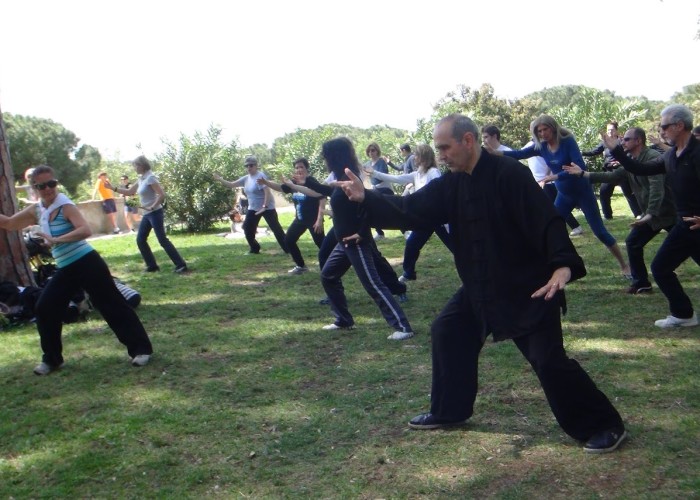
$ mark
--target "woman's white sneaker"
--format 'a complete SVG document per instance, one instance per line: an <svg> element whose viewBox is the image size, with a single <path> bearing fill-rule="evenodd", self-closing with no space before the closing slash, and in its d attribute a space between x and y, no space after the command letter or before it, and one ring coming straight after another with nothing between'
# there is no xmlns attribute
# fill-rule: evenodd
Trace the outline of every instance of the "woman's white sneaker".
<svg viewBox="0 0 700 500"><path fill-rule="evenodd" d="M686 319L678 318L674 316L670 315L663 319L655 321L655 326L662 328L687 327L697 326L699 324L698 321L697 314L693 314L691 318Z"/></svg>
<svg viewBox="0 0 700 500"><path fill-rule="evenodd" d="M410 338L414 336L414 334L411 330L410 332L395 331L394 333L387 337L387 339L392 340L404 340Z"/></svg>

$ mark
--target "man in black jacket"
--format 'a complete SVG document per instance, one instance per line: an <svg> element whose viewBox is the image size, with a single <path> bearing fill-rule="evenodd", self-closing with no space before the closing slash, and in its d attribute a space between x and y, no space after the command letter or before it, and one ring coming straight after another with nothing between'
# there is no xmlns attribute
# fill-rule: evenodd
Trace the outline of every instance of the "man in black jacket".
<svg viewBox="0 0 700 500"><path fill-rule="evenodd" d="M464 115L451 115L439 121L434 132L434 142L441 162L447 164L451 171L414 194L402 197L381 196L365 190L360 181L350 173L350 180L339 184L353 201L361 202L371 222L387 227L425 227L448 223L455 248L455 264L463 285L448 303L432 325L433 369L431 412L413 417L408 426L417 429L431 429L461 424L472 415L477 392L478 356L487 336L491 333L495 341L512 339L536 372L556 419L567 434L585 443L586 452L601 453L615 450L627 436L620 415L577 362L567 357L563 346L560 311L564 306L564 289L567 282L585 275L585 267L568 237L565 224L526 167L507 157L491 155L481 148L479 128Z"/></svg>
<svg viewBox="0 0 700 500"><path fill-rule="evenodd" d="M662 109L660 127L662 140L673 146L661 156L647 162L640 162L626 156L621 147L606 137L602 138L625 169L636 175L648 175L665 174L674 197L674 201L679 219L659 249L651 265L652 274L657 284L668 300L671 314L655 322L656 327L663 328L698 326L698 319L691 302L680 283L675 271L686 259L691 258L700 265L700 141L693 136L693 114L686 106L675 104Z"/></svg>

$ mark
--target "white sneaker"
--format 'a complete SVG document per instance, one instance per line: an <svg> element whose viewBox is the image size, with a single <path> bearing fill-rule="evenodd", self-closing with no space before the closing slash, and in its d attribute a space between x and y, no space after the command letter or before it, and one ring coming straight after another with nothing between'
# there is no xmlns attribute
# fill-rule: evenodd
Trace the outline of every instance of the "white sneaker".
<svg viewBox="0 0 700 500"><path fill-rule="evenodd" d="M570 232L570 236L579 236L583 234L583 230L581 226L578 227L574 229Z"/></svg>
<svg viewBox="0 0 700 500"><path fill-rule="evenodd" d="M385 236L381 234L375 234L374 236L374 240L377 241L379 241L385 239Z"/></svg>
<svg viewBox="0 0 700 500"><path fill-rule="evenodd" d="M697 326L699 324L697 314L693 314L692 318L684 319L678 318L674 316L670 315L663 319L655 321L655 326L662 328L687 327Z"/></svg>
<svg viewBox="0 0 700 500"><path fill-rule="evenodd" d="M146 354L136 355L131 361L131 364L134 366L140 367L144 366L149 363L151 356Z"/></svg>
<svg viewBox="0 0 700 500"><path fill-rule="evenodd" d="M47 375L52 372L58 370L63 364L56 366L50 365L44 362L42 362L33 369L33 372L37 375L42 376Z"/></svg>
<svg viewBox="0 0 700 500"><path fill-rule="evenodd" d="M355 326L354 325L346 326L340 326L334 323L332 324L326 325L322 327L322 329L327 331L342 330L354 330Z"/></svg>
<svg viewBox="0 0 700 500"><path fill-rule="evenodd" d="M288 271L289 275L290 274L298 275L309 271L308 267L306 266L293 266L295 267Z"/></svg>
<svg viewBox="0 0 700 500"><path fill-rule="evenodd" d="M395 331L394 333L387 337L387 339L392 340L404 340L410 338L414 336L414 332L409 332Z"/></svg>

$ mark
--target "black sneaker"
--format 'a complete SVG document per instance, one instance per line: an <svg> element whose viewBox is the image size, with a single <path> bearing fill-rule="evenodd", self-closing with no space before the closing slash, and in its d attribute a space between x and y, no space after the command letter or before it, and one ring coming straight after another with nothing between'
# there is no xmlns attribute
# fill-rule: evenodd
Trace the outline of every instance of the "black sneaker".
<svg viewBox="0 0 700 500"><path fill-rule="evenodd" d="M633 285L628 288L627 293L630 294L648 294L652 292L652 289L651 285L646 286L644 285L640 286L636 285Z"/></svg>
<svg viewBox="0 0 700 500"><path fill-rule="evenodd" d="M598 454L611 452L618 448L621 443L628 437L624 427L617 427L594 434L584 445L584 451L587 453L593 453Z"/></svg>
<svg viewBox="0 0 700 500"><path fill-rule="evenodd" d="M318 303L321 305L329 305L330 303L330 299L327 297L323 297L325 298L320 299Z"/></svg>
<svg viewBox="0 0 700 500"><path fill-rule="evenodd" d="M156 272L160 271L160 270L159 266L156 266L152 267L147 267L145 268L145 272Z"/></svg>
<svg viewBox="0 0 700 500"><path fill-rule="evenodd" d="M408 298L406 293L403 293L398 295L398 302L400 303L404 303L408 301Z"/></svg>
<svg viewBox="0 0 700 500"><path fill-rule="evenodd" d="M408 424L410 428L424 430L453 427L463 425L467 420L461 420L453 421L439 418L430 413L425 413L417 416L410 420Z"/></svg>

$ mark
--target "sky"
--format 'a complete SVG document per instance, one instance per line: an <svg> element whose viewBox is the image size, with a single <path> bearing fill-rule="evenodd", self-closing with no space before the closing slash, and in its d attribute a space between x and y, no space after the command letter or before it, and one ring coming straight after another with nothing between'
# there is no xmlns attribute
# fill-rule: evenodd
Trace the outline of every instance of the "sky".
<svg viewBox="0 0 700 500"><path fill-rule="evenodd" d="M429 1L239 0L119 0L5 1L0 11L0 31L4 45L0 62L0 109L5 112L51 119L77 134L82 142L97 147L105 158L128 160L141 153L151 156L164 150L163 140L176 142L181 134L192 135L213 125L222 128L224 141L237 139L242 146L271 142L284 134L329 123L359 126L386 125L415 131L416 120L430 116L433 104L462 84L474 88L490 82L498 97L514 99L551 86L575 84L614 91L619 96L640 96L665 101L688 85L700 82L699 0L573 0L505 1L433 0Z"/></svg>

